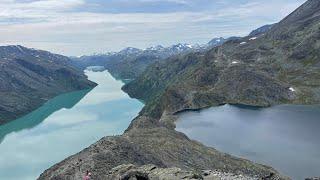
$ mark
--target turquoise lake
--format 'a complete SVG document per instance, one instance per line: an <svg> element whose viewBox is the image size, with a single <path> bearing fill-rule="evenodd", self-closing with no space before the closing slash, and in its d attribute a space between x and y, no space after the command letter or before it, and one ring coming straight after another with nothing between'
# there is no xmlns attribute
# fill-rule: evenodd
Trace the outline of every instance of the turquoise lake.
<svg viewBox="0 0 320 180"><path fill-rule="evenodd" d="M136 117L143 106L143 104L137 100L131 98L121 90L123 83L114 79L107 71L102 72L84 71L90 80L95 82L99 85L93 89L73 92L61 95L49 101L43 106L31 113L10 123L0 126L0 179L7 180L34 180L46 169L69 156L78 152L105 136L122 134L128 126L133 118Z"/></svg>
<svg viewBox="0 0 320 180"><path fill-rule="evenodd" d="M200 111L180 113L176 130L184 133L192 139L196 140L221 151L240 157L252 160L252 161L272 166L277 170L295 180L301 180L310 177L319 177L320 175L320 113L320 105L312 106L288 105L275 106L270 108L259 108L240 106L225 105L211 108Z"/></svg>

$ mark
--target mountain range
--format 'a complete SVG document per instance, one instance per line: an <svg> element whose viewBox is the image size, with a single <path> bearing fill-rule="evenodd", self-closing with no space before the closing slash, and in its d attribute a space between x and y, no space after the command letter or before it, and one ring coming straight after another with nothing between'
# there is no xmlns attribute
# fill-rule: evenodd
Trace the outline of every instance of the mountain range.
<svg viewBox="0 0 320 180"><path fill-rule="evenodd" d="M240 37L236 37L224 38L221 37L212 39L209 43L201 45L195 44L196 45L184 44L180 43L168 47L164 47L160 45L155 46L147 48L143 50L138 48L128 47L118 52L110 52L103 54L98 54L86 56L78 57L71 57L73 63L77 68L84 69L89 66L102 66L106 68L113 76L119 79L133 79L137 77L151 64L164 59L175 56L192 52L200 52L205 51L211 48L222 45L226 41L239 38Z"/></svg>
<svg viewBox="0 0 320 180"><path fill-rule="evenodd" d="M77 68L84 69L89 66L102 66L106 68L113 76L119 79L134 79L138 77L149 65L161 60L167 59L167 58L179 55L186 54L193 52L203 52L215 47L219 46L230 40L236 40L242 38L240 37L233 36L228 38L218 37L220 38L214 38L207 43L202 45L196 44L193 45L184 43L179 43L168 47L164 47L160 45L149 47L145 49L140 49L132 47L128 47L118 52L110 52L99 54L89 55L78 57L71 57L73 63ZM251 32L250 34L259 35L264 33L269 30L272 25L265 25Z"/></svg>

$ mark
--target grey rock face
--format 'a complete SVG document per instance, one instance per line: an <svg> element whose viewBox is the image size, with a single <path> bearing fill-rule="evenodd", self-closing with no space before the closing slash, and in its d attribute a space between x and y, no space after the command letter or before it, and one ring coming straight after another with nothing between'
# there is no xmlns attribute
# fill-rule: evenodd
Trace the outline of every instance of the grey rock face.
<svg viewBox="0 0 320 180"><path fill-rule="evenodd" d="M203 179L201 175L199 174L186 171L183 171L179 168L159 168L153 165L146 165L138 167L135 166L131 164L127 165L121 165L117 167L112 169L106 179L111 179L109 180L118 179L122 180L129 179L134 179L158 180L162 180L169 179L173 180L184 179Z"/></svg>
<svg viewBox="0 0 320 180"><path fill-rule="evenodd" d="M157 180L179 180L183 179L190 180L229 180L233 179L234 180L254 180L259 178L253 177L246 176L239 174L226 173L216 170L203 170L199 172L188 171L177 168L159 168L154 165L146 165L138 167L134 165L130 164L121 165L112 169L106 179L107 180L113 180L117 179L121 180L134 179Z"/></svg>

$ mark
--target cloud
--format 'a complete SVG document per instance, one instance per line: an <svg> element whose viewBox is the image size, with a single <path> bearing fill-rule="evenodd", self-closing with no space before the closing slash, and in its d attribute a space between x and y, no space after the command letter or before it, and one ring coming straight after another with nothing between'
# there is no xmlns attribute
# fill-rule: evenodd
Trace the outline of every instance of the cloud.
<svg viewBox="0 0 320 180"><path fill-rule="evenodd" d="M15 0L1 0L0 2L0 6L1 8L10 9L18 9L22 10L23 9L27 9L50 10L64 10L72 8L86 4L84 0L43 0L31 1L23 2Z"/></svg>
<svg viewBox="0 0 320 180"><path fill-rule="evenodd" d="M4 18L19 18L23 19L32 18L46 18L54 14L62 13L63 12L85 4L86 3L82 0L44 0L40 1L22 2L18 2L14 0L7 0L3 1L0 1L0 17L3 21Z"/></svg>
<svg viewBox="0 0 320 180"><path fill-rule="evenodd" d="M133 46L143 48L150 45L160 44L167 45L180 42L195 43L203 43L209 41L212 37L221 36L244 35L254 28L269 23L277 22L305 1L303 0L271 0L267 1L257 0L245 0L245 4L232 0L221 0L217 1L201 0L197 1L185 0L112 0L108 1L96 0L89 1L79 0L53 0L31 1L3 0L0 3L0 44L19 44L47 50L68 55L74 55L89 54L95 52L118 50L127 46ZM163 10L152 11L147 4L151 4L156 2ZM160 6L159 3L164 4L169 3L186 5L177 7L172 5L168 6ZM98 7L101 9L96 9L91 7ZM139 8L139 12L134 11Z"/></svg>
<svg viewBox="0 0 320 180"><path fill-rule="evenodd" d="M228 17L228 18L261 16L272 17L287 14L299 5L302 2L285 3L287 2L276 1L272 0L267 2L262 1L249 1L249 3L232 5L226 4L224 8L214 11L213 12L210 8L202 11L175 11L163 13L151 13L147 12L137 13L125 13L121 12L117 13L105 13L82 11L76 11L76 7L85 7L91 4L82 0L46 0L38 1L20 2L13 0L2 0L0 3L0 18L3 23L9 23L14 19L20 19L26 22L17 22L18 25L29 21L32 23L39 22L62 23L142 23L181 22L181 21L190 22L219 19ZM192 3L187 0L134 0L138 3L145 2L172 2L184 4ZM119 0L124 3L128 0ZM104 7L107 9L113 7ZM8 18L8 22L4 21Z"/></svg>
<svg viewBox="0 0 320 180"><path fill-rule="evenodd" d="M184 4L189 4L189 1L185 0L138 0L141 2L167 2L171 3Z"/></svg>

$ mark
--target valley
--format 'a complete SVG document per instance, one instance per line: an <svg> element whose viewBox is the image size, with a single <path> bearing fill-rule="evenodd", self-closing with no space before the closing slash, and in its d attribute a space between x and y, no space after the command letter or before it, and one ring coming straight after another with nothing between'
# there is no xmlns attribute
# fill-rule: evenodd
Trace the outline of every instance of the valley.
<svg viewBox="0 0 320 180"><path fill-rule="evenodd" d="M265 179L275 180L298 179L317 176L318 168L318 150L317 133L320 98L320 0L308 0L278 23L262 26L243 37L215 38L202 45L178 44L166 47L159 45L143 49L128 47L118 52L112 52L75 57L68 57L40 50L32 49L21 46L0 46L0 53L0 132L0 175L10 180L28 179L51 180L80 180L89 171L92 179L98 180L129 179ZM18 169L18 173L9 173Z"/></svg>

